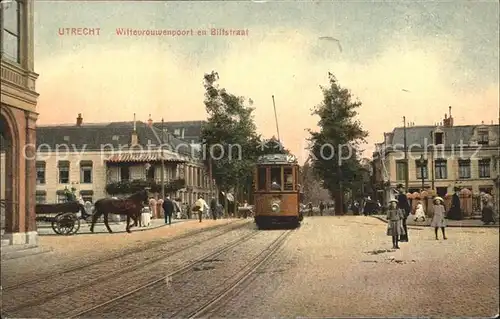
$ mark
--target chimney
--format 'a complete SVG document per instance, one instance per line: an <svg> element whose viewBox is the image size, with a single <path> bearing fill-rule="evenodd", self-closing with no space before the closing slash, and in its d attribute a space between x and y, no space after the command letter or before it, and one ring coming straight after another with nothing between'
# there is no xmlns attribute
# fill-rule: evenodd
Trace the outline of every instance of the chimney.
<svg viewBox="0 0 500 319"><path fill-rule="evenodd" d="M153 123L153 121L151 117L151 114L149 114L148 125L150 127L152 127Z"/></svg>
<svg viewBox="0 0 500 319"><path fill-rule="evenodd" d="M136 129L136 115L134 112L133 127L133 131L131 135L131 146L139 145L138 144L138 137Z"/></svg>
<svg viewBox="0 0 500 319"><path fill-rule="evenodd" d="M449 112L448 117L445 113L444 120L444 126L447 127L453 127L453 118L451 114L451 110L452 108L453 107L449 106Z"/></svg>
<svg viewBox="0 0 500 319"><path fill-rule="evenodd" d="M81 113L78 113L78 117L76 118L77 122L76 121L76 126L80 127L82 125L83 121L83 119Z"/></svg>

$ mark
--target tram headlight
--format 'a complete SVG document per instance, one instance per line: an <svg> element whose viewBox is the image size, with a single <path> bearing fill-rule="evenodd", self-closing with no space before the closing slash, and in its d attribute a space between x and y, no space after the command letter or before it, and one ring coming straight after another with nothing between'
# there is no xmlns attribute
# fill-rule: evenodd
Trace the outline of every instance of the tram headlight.
<svg viewBox="0 0 500 319"><path fill-rule="evenodd" d="M273 213L275 213L279 212L280 208L280 205L278 203L274 203L271 205L271 209Z"/></svg>

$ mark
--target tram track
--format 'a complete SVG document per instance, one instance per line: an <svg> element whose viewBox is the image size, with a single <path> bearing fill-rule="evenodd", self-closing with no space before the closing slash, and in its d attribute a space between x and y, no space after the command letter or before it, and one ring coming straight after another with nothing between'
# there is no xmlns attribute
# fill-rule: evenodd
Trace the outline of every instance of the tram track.
<svg viewBox="0 0 500 319"><path fill-rule="evenodd" d="M2 287L2 293L28 286L31 286L47 280L51 278L58 277L65 274L81 270L85 270L89 267L101 264L120 258L137 253L153 249L163 245L172 243L176 241L219 229L222 229L231 225L237 224L241 221L233 221L226 224L219 225L212 227L204 228L193 231L189 231L180 235L169 238L164 240L156 241L152 243L131 249L126 249L124 252L107 257L98 259L97 261L89 262L73 267L68 267L60 271L54 271L44 275L26 280ZM233 228L229 227L229 231Z"/></svg>
<svg viewBox="0 0 500 319"><path fill-rule="evenodd" d="M204 236L201 238L189 238L189 236L181 239L177 238L174 249L169 250L170 247L159 249L151 249L146 252L147 256L144 256L144 252L138 258L145 260L137 262L133 257L129 259L125 258L120 260L120 257L108 260L112 265L106 265L102 262L93 265L94 269L77 269L82 271L62 274L62 278L55 280L51 277L47 278L38 282L48 281L47 282L45 291L36 286L26 287L17 295L6 295L4 292L3 301L4 305L17 304L12 307L2 307L9 313L14 313L25 308L37 306L66 294L70 294L79 290L84 289L98 283L101 283L118 276L140 270L144 271L148 268L179 255L193 247L205 244L225 235L231 236L234 232L248 227L248 223L236 224L231 224L229 227L212 229L213 234L205 234L208 232L202 232ZM32 295L41 295L41 297L31 300L16 304L16 301L26 299L26 295L30 295L26 290L33 290ZM107 267L112 267L119 270L106 272ZM185 240L185 243L179 243L180 240ZM97 276L93 276L95 272Z"/></svg>
<svg viewBox="0 0 500 319"><path fill-rule="evenodd" d="M207 316L212 311L216 310L222 301L226 301L231 298L238 287L242 287L245 283L249 283L249 278L253 276L258 270L270 260L283 245L288 237L289 237L292 231L289 231L284 233L269 245L267 249L263 251L261 255L257 256L254 263L237 275L237 280L224 290L209 300L195 311L186 317L189 318L199 318Z"/></svg>
<svg viewBox="0 0 500 319"><path fill-rule="evenodd" d="M229 295L237 287L242 285L281 248L293 230L288 230L281 232L263 232L259 231L247 238L201 258L170 274L171 282L166 284L162 282L163 278L152 281L130 292L71 316L70 318L95 317L137 316L148 317L186 318L202 316L209 311L222 299ZM224 261L230 263L225 265Z"/></svg>
<svg viewBox="0 0 500 319"><path fill-rule="evenodd" d="M124 297L131 294L152 282L160 282L191 266L194 263L198 262L200 258L195 258L194 261L188 257L194 253L190 249L183 252L188 256L180 261L170 260L172 256L163 256L162 260L158 260L153 264L141 267L133 267L136 269L125 272L120 272L119 277L107 276L107 279L100 279L84 286L79 286L74 289L64 291L55 296L47 296L32 302L35 304L28 306L26 303L15 308L5 309L6 312L17 317L31 317L35 313L40 317L67 317L76 311L86 308L86 305L98 302L102 304L106 304L116 299L114 296ZM258 234L254 229L250 229L242 235L237 235L227 232L227 236L218 239L222 244L216 245L212 248L210 253L201 257L203 259L237 245L242 241ZM199 247L204 245L195 245L193 249L200 249ZM206 246L211 246L210 241L205 241ZM237 238L231 241L227 237ZM168 269L177 269L170 272Z"/></svg>

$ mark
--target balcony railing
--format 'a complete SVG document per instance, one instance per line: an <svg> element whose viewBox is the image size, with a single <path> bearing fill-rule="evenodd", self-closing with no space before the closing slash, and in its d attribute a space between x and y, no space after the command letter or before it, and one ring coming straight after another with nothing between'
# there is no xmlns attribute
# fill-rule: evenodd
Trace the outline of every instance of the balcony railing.
<svg viewBox="0 0 500 319"><path fill-rule="evenodd" d="M154 180L132 180L112 182L106 185L106 192L111 195L131 194L147 188L153 193L157 193L161 192L162 188L161 182L158 182ZM173 193L185 187L185 179L174 179L164 183L164 187L165 193Z"/></svg>

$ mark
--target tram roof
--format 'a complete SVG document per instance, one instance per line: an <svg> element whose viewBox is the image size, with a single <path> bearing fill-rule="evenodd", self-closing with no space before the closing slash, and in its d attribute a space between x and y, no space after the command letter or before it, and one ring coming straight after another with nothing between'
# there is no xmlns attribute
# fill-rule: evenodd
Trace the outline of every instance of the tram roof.
<svg viewBox="0 0 500 319"><path fill-rule="evenodd" d="M257 164L281 164L283 165L298 164L298 162L295 156L287 154L267 154L269 155L264 155L259 157L257 161Z"/></svg>

